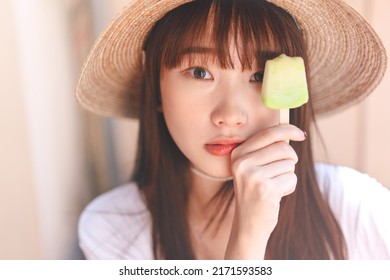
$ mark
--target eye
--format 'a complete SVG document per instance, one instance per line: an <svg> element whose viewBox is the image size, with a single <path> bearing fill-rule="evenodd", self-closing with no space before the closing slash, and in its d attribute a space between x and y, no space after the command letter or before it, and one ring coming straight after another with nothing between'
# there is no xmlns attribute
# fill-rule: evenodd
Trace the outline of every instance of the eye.
<svg viewBox="0 0 390 280"><path fill-rule="evenodd" d="M188 70L190 71L188 71L191 75L193 77L196 79L198 79L211 80L212 78L211 74L205 69L201 67L195 67Z"/></svg>
<svg viewBox="0 0 390 280"><path fill-rule="evenodd" d="M264 73L262 72L256 72L250 79L251 82L262 82L263 80Z"/></svg>

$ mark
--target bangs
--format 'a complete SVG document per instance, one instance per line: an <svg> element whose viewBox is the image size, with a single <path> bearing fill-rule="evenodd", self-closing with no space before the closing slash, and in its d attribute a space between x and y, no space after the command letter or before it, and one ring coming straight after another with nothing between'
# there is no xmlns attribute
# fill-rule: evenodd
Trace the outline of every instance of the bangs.
<svg viewBox="0 0 390 280"><path fill-rule="evenodd" d="M223 68L234 68L231 52L232 43L236 46L242 69L250 69L255 66L259 69L263 69L266 60L274 58L283 53L290 56L304 56L304 49L302 35L295 21L287 12L271 3L263 0L198 0L183 5L171 11L158 21L152 32L151 38L155 37L157 55L160 59L160 67L173 68L184 62L192 64L196 62L205 65L211 61Z"/></svg>

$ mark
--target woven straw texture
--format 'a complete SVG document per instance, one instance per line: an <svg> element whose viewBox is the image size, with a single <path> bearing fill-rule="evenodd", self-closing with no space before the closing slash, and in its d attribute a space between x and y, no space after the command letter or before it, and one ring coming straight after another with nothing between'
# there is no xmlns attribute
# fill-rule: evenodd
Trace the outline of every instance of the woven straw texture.
<svg viewBox="0 0 390 280"><path fill-rule="evenodd" d="M362 16L341 0L266 0L284 9L292 15L300 27L307 45L309 70L307 74L310 76L312 85L310 95L316 115L333 113L342 110L360 101L371 93L383 78L386 69L387 61L386 52L380 38ZM140 94L142 94L143 72L143 57L142 48L144 40L154 24L170 10L192 0L135 0L116 17L98 39L85 62L76 89L76 98L83 107L99 115L115 117L137 118L139 111Z"/></svg>

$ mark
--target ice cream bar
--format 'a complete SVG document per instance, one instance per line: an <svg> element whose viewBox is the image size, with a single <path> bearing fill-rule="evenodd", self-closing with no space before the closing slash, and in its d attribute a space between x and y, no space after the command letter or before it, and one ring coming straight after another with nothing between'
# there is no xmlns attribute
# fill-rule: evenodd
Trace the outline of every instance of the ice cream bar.
<svg viewBox="0 0 390 280"><path fill-rule="evenodd" d="M262 96L262 100L265 106L272 109L280 109L280 123L289 123L289 109L299 107L308 102L308 90L304 62L301 57L290 57L282 53L280 56L266 62L264 72L261 96Z"/></svg>

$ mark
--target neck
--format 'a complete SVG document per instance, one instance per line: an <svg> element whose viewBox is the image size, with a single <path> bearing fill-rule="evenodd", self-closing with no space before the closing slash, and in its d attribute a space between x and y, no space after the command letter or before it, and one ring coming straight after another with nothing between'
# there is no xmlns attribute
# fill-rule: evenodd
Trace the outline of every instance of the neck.
<svg viewBox="0 0 390 280"><path fill-rule="evenodd" d="M198 176L210 181L223 182L228 181L233 179L233 177L232 176L228 177L217 177L209 175L193 167L191 167L191 171L197 175Z"/></svg>
<svg viewBox="0 0 390 280"><path fill-rule="evenodd" d="M221 220L224 209L220 209L221 207L219 203L208 204L212 198L213 198L223 185L225 180L216 180L207 176L201 176L196 172L191 172L191 178L192 182L189 194L188 209L188 219L190 220L191 236L191 241L194 247L194 252L197 258L204 259L222 259L224 256L232 224L234 213L234 201L230 206L227 213L223 216L223 220Z"/></svg>
<svg viewBox="0 0 390 280"><path fill-rule="evenodd" d="M214 179L217 178L205 174L191 167L192 172L191 173L191 179L192 183L189 195L190 203L192 210L194 210L194 207L198 209L204 209L207 204L217 192L218 192L225 180L220 179L222 178Z"/></svg>

